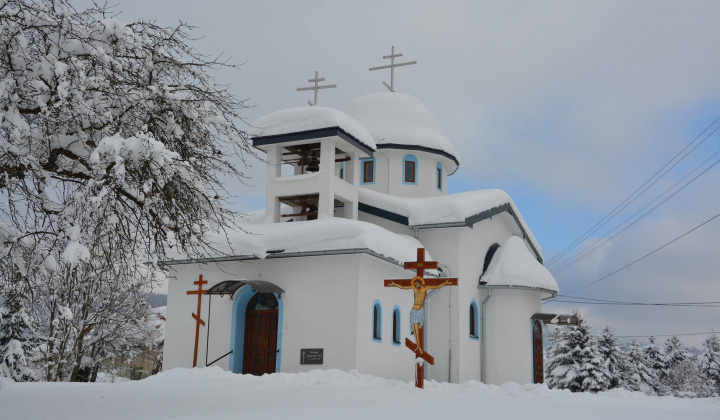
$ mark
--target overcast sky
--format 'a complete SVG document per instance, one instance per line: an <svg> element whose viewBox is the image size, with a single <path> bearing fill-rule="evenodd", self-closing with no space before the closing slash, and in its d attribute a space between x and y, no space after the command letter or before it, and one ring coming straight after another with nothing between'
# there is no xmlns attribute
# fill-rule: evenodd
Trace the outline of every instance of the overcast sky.
<svg viewBox="0 0 720 420"><path fill-rule="evenodd" d="M383 91L387 72L369 72L367 68L380 65L392 46L419 65L399 68L396 73L396 90L419 97L434 114L461 155L460 170L449 181L450 192L499 187L510 193L544 249L547 262L621 202L720 115L720 1L551 2L411 1L144 1L119 0L120 21L147 18L168 26L182 20L197 26L197 49L210 55L224 53L236 63L245 63L240 71L219 71L216 78L254 106L243 113L249 122L269 112L306 104L312 92L297 92L317 70L339 88L320 92L320 105L343 108L359 95ZM647 302L720 301L720 217L646 259L577 293L583 297ZM720 212L720 163L644 219L581 262L556 275L562 293L569 292L614 271L680 235ZM596 328L608 323L619 336L720 331L720 308L626 307L551 303L544 306L546 312L563 312L576 305ZM585 241L591 244L720 149L719 131L609 224ZM264 205L264 168L258 164L248 170L252 187L231 187L239 209L252 210ZM689 345L700 345L702 335L682 338Z"/></svg>

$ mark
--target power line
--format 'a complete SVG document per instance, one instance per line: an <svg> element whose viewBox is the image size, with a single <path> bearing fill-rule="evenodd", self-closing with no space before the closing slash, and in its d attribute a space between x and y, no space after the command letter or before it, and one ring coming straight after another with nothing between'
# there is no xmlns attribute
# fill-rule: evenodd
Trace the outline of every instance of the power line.
<svg viewBox="0 0 720 420"><path fill-rule="evenodd" d="M640 338L659 337L663 337L684 336L705 335L712 334L716 334L715 330L710 332L689 333L677 334L655 335L634 335L614 336L617 338Z"/></svg>
<svg viewBox="0 0 720 420"><path fill-rule="evenodd" d="M599 229L611 219L615 216L651 187L691 153L717 131L720 127L717 128L699 143L659 177L638 194L637 193L650 182L688 148L717 122L720 120L720 115L689 143L666 163L639 187L619 204L609 213L558 254L546 263L547 266L554 264L560 258L576 247L588 236ZM622 207L626 202L626 206Z"/></svg>
<svg viewBox="0 0 720 420"><path fill-rule="evenodd" d="M639 258L612 272L602 277L583 286L568 293L567 293L566 297L578 291L586 288L617 273L629 267L671 244L680 239L700 228L716 218L720 217L720 212L714 216L679 236L659 247Z"/></svg>
<svg viewBox="0 0 720 420"><path fill-rule="evenodd" d="M553 303L557 302L560 303L572 303L592 305L607 305L630 306L650 306L673 307L699 307L720 308L720 305L702 304L684 304L680 303L676 304L672 303L625 303L603 302L571 301L573 300L554 300Z"/></svg>
<svg viewBox="0 0 720 420"><path fill-rule="evenodd" d="M556 298L569 298L583 300L598 302L626 303L633 304L685 304L689 305L704 304L720 304L720 301L689 302L669 302L653 303L643 302L621 301L605 299L599 299L584 297L572 296L560 294Z"/></svg>
<svg viewBox="0 0 720 420"><path fill-rule="evenodd" d="M556 275L585 258L627 230L673 197L696 180L702 176L719 163L720 159L715 162L689 181L676 190L662 201L640 216L624 228L596 246L593 246L614 232L668 192L714 157L720 154L720 150L707 159L678 181L654 199L625 220L605 235L599 238L594 242L581 250L578 255L568 261L563 265L553 270L552 274Z"/></svg>

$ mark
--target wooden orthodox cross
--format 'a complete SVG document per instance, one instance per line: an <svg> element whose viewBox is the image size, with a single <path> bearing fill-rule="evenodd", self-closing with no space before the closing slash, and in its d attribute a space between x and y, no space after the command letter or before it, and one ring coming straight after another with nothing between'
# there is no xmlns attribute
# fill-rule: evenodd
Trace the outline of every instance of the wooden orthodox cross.
<svg viewBox="0 0 720 420"><path fill-rule="evenodd" d="M412 279L396 279L384 280L384 287L397 287L401 289L412 289L414 294L414 304L410 314L410 320L416 340L415 344L407 338L405 342L407 347L415 353L416 361L416 387L420 388L424 388L424 372L423 361L424 361L434 366L434 358L424 351L424 304L428 289L438 289L446 285L455 286L459 283L457 278L440 278L424 279L424 273L425 269L437 269L438 263L434 261L425 261L425 252L424 248L417 248L417 262L404 262L404 268L417 270L416 276Z"/></svg>
<svg viewBox="0 0 720 420"><path fill-rule="evenodd" d="M369 69L371 71L385 69L389 68L391 71L391 80L390 85L383 81L383 84L392 92L394 92L394 68L396 67L417 64L417 61L408 62L402 63L395 63L395 58L404 56L401 54L395 54L395 48L393 45L391 48L391 54L382 58L385 59L390 59L390 64L388 65L373 67Z"/></svg>
<svg viewBox="0 0 720 420"><path fill-rule="evenodd" d="M192 316L196 321L196 329L194 349L193 363L193 367L196 367L197 363L198 347L200 328L200 324L201 325L205 326L205 322L200 318L202 297L207 291L201 287L209 282L203 280L203 276L199 275L199 280L194 282L193 284L197 285L199 289L195 290L187 291L188 295L198 294L197 310L197 314L192 312Z"/></svg>
<svg viewBox="0 0 720 420"><path fill-rule="evenodd" d="M305 91L314 90L314 101L308 101L309 106L317 106L318 102L318 92L320 89L335 88L338 86L334 84L332 85L328 85L320 86L319 82L325 81L325 78L319 78L319 72L315 71L315 79L308 79L308 82L314 83L314 86L309 87L297 88L296 91Z"/></svg>

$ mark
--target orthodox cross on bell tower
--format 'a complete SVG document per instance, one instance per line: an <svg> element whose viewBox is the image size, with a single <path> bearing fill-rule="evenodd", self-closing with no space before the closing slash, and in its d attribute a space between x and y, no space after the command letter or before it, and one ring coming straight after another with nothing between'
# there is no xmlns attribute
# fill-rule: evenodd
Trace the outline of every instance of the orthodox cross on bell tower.
<svg viewBox="0 0 720 420"><path fill-rule="evenodd" d="M314 101L308 101L309 106L317 106L318 102L318 92L320 89L335 88L338 86L336 84L320 86L319 82L325 81L325 78L319 78L319 72L315 70L315 75L314 79L308 79L308 82L314 83L314 86L309 87L297 88L296 91L305 91L314 90Z"/></svg>
<svg viewBox="0 0 720 420"><path fill-rule="evenodd" d="M408 62L402 63L395 63L395 58L404 56L401 54L396 54L394 45L391 49L391 54L383 57L383 59L390 59L390 64L388 65L370 68L370 71L385 69L390 68L391 80L390 85L383 81L383 83L391 92L395 92L394 89L394 68L396 67L417 64L417 61Z"/></svg>

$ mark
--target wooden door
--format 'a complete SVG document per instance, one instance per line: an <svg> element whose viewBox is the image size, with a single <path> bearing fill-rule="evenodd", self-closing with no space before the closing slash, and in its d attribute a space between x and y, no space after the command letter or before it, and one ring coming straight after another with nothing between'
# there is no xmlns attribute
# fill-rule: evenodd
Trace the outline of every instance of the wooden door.
<svg viewBox="0 0 720 420"><path fill-rule="evenodd" d="M257 309L257 305L253 304L256 299L251 299L246 312L245 325L243 367L242 374L262 375L266 373L274 373L276 366L278 322L278 309Z"/></svg>
<svg viewBox="0 0 720 420"><path fill-rule="evenodd" d="M532 336L533 346L533 383L544 383L544 376L543 372L544 368L543 361L543 338L541 321L535 320L533 324L533 332Z"/></svg>

